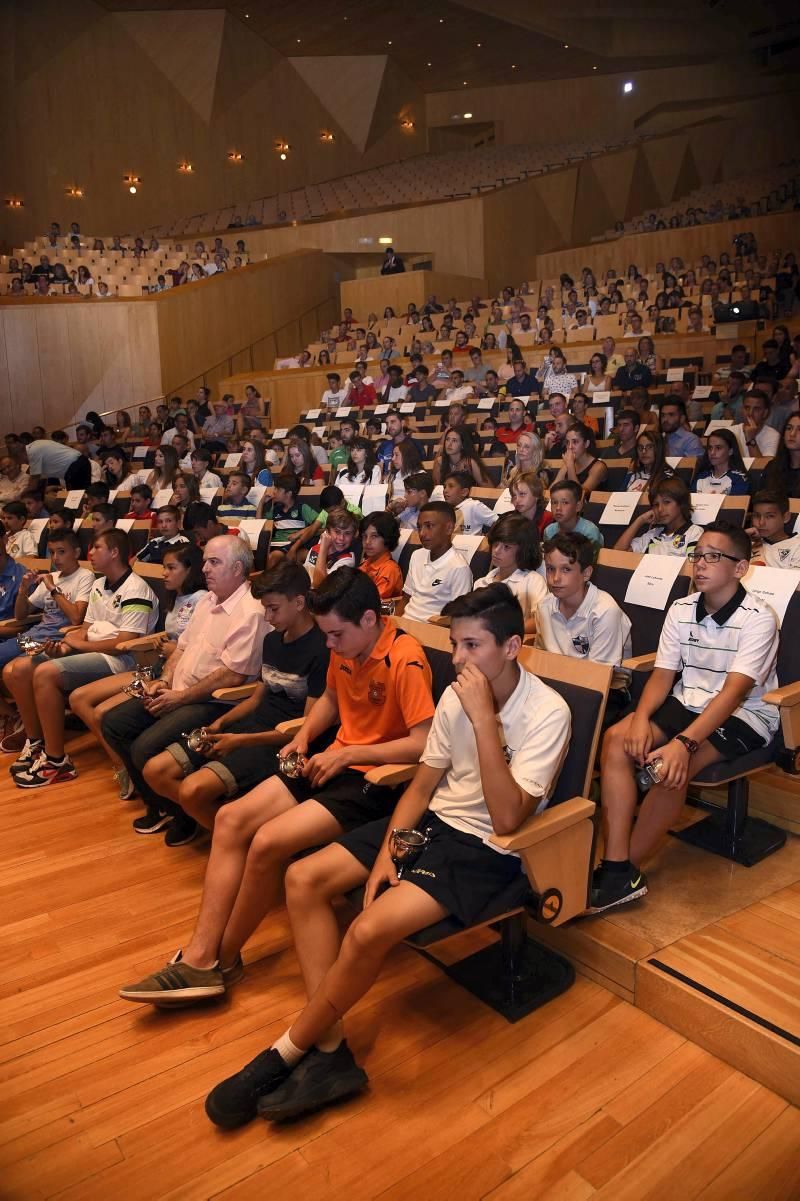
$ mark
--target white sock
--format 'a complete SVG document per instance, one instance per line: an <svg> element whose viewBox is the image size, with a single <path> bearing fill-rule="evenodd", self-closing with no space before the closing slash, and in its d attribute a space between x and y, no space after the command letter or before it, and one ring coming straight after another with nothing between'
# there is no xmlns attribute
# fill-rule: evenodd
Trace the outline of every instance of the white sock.
<svg viewBox="0 0 800 1201"><path fill-rule="evenodd" d="M296 1047L291 1040L288 1031L280 1036L272 1046L280 1055L285 1064L289 1067L293 1067L301 1061L306 1052Z"/></svg>
<svg viewBox="0 0 800 1201"><path fill-rule="evenodd" d="M324 1036L317 1040L315 1044L318 1050L324 1053L332 1053L337 1050L344 1038L343 1026L341 1021L337 1021L329 1029Z"/></svg>

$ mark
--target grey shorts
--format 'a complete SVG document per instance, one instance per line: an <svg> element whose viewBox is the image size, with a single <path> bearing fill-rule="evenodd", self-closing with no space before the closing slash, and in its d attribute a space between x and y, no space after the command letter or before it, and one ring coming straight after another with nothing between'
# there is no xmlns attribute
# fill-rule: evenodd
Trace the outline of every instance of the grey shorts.
<svg viewBox="0 0 800 1201"><path fill-rule="evenodd" d="M60 672L62 679L62 689L66 694L83 685L117 674L133 670L136 665L134 657L130 654L111 656L89 652L66 656L60 659L50 659L46 656L36 656L35 662L53 662Z"/></svg>

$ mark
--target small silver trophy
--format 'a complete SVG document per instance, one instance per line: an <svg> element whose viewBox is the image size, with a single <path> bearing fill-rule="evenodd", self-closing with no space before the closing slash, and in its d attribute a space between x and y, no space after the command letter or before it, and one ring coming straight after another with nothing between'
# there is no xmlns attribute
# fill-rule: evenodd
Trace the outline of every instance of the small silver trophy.
<svg viewBox="0 0 800 1201"><path fill-rule="evenodd" d="M397 878L401 879L406 866L414 863L430 841L431 827L422 832L415 829L403 829L393 828L390 836L389 849L391 857L397 869Z"/></svg>
<svg viewBox="0 0 800 1201"><path fill-rule="evenodd" d="M644 764L641 768L637 769L636 776L637 785L640 792L647 792L653 785L661 783L661 769L663 765L663 759L658 757Z"/></svg>
<svg viewBox="0 0 800 1201"><path fill-rule="evenodd" d="M187 732L183 732L182 736L185 740L189 749L194 752L199 753L205 753L211 748L211 744L208 729L205 727L200 727Z"/></svg>
<svg viewBox="0 0 800 1201"><path fill-rule="evenodd" d="M307 761L306 756L297 751L292 751L287 755L278 757L278 765L281 773L290 778L299 778L302 774Z"/></svg>
<svg viewBox="0 0 800 1201"><path fill-rule="evenodd" d="M127 695L136 699L143 699L146 694L146 684L152 680L152 672L150 668L141 668L134 671L131 681L123 688L123 692Z"/></svg>
<svg viewBox="0 0 800 1201"><path fill-rule="evenodd" d="M381 601L381 614L387 616L393 616L396 611L396 603L394 599L390 599Z"/></svg>
<svg viewBox="0 0 800 1201"><path fill-rule="evenodd" d="M17 638L18 646L26 656L32 657L42 650L42 644L25 632L21 632Z"/></svg>

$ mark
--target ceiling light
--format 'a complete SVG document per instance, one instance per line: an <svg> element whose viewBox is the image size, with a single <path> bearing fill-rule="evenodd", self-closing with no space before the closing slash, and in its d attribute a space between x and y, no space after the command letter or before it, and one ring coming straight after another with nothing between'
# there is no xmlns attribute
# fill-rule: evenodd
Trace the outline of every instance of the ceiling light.
<svg viewBox="0 0 800 1201"><path fill-rule="evenodd" d="M464 119L471 119L473 115L471 112L465 112L463 115Z"/></svg>
<svg viewBox="0 0 800 1201"><path fill-rule="evenodd" d="M409 118L405 118L400 121L401 127L405 130L410 131L414 129L415 127L414 121Z"/></svg>
<svg viewBox="0 0 800 1201"><path fill-rule="evenodd" d="M131 185L129 188L130 193L135 195L137 192L137 188L135 185Z"/></svg>
<svg viewBox="0 0 800 1201"><path fill-rule="evenodd" d="M463 81L463 85L464 87L468 86L468 82L467 81Z"/></svg>
<svg viewBox="0 0 800 1201"><path fill-rule="evenodd" d="M285 152L281 152L279 156L281 161L286 161L287 157L287 155Z"/></svg>
<svg viewBox="0 0 800 1201"><path fill-rule="evenodd" d="M568 49L569 48L569 44L568 43L564 43L563 46L564 49Z"/></svg>
<svg viewBox="0 0 800 1201"><path fill-rule="evenodd" d="M178 172L184 174L188 174L193 173L193 164L187 161L183 161L178 164L177 168Z"/></svg>
<svg viewBox="0 0 800 1201"><path fill-rule="evenodd" d="M511 67L512 70L516 70L517 69L517 65L516 64L512 64Z"/></svg>
<svg viewBox="0 0 800 1201"><path fill-rule="evenodd" d="M392 245L393 241L391 237L388 236L378 237L378 242L383 245Z"/></svg>
<svg viewBox="0 0 800 1201"><path fill-rule="evenodd" d="M242 153L234 150L228 153L227 156L228 161L235 163L241 163L244 157Z"/></svg>
<svg viewBox="0 0 800 1201"><path fill-rule="evenodd" d="M130 174L123 177L123 183L130 185L137 185L141 183L141 178L132 174ZM136 188L131 186L131 191L135 192Z"/></svg>
<svg viewBox="0 0 800 1201"><path fill-rule="evenodd" d="M11 198L6 200L6 207L14 209L20 209L24 207L24 203L21 199L15 198Z"/></svg>
<svg viewBox="0 0 800 1201"><path fill-rule="evenodd" d="M387 43L388 46L392 46L393 44L393 43L390 39Z"/></svg>
<svg viewBox="0 0 800 1201"><path fill-rule="evenodd" d="M335 137L333 133L324 129L320 134L320 140L324 143L332 143L335 141Z"/></svg>
<svg viewBox="0 0 800 1201"><path fill-rule="evenodd" d="M593 72L594 71L597 71L597 67L596 65L592 67Z"/></svg>
<svg viewBox="0 0 800 1201"><path fill-rule="evenodd" d="M623 93L628 94L632 92L634 86L632 81L626 81L623 85Z"/></svg>
<svg viewBox="0 0 800 1201"><path fill-rule="evenodd" d="M432 67L432 62L427 62L427 66L428 68Z"/></svg>
<svg viewBox="0 0 800 1201"><path fill-rule="evenodd" d="M477 48L481 48L482 47L482 43L479 42L476 44Z"/></svg>
<svg viewBox="0 0 800 1201"><path fill-rule="evenodd" d="M82 198L84 194L83 189L78 187L72 186L66 190L66 196L70 198Z"/></svg>

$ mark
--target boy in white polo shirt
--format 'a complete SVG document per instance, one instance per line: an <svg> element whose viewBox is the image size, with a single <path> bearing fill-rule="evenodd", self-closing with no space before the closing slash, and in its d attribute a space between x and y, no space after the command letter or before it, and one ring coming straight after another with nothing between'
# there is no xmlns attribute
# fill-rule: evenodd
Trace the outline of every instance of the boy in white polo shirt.
<svg viewBox="0 0 800 1201"><path fill-rule="evenodd" d="M791 517L787 500L776 492L764 490L755 494L752 501L752 512L753 526L747 531L753 540L753 564L786 569L800 569L800 533L787 537L785 528Z"/></svg>
<svg viewBox="0 0 800 1201"><path fill-rule="evenodd" d="M456 516L458 532L465 534L478 534L490 527L498 520L499 515L478 499L472 498L470 494L475 481L471 473L464 471L454 471L446 476L443 482L443 490L444 500L453 506Z"/></svg>
<svg viewBox="0 0 800 1201"><path fill-rule="evenodd" d="M206 1099L206 1113L223 1128L243 1124L258 1114L274 1122L295 1118L364 1089L368 1079L344 1040L342 1018L373 987L388 952L406 937L452 914L468 926L521 874L519 858L494 846L491 836L511 834L526 818L546 807L570 740L570 712L562 697L516 663L525 628L521 608L505 584L495 584L456 599L448 608L456 681L446 689L438 705L416 775L390 816L362 825L319 852L291 865L286 876L286 897L310 1003L281 1037L242 1071L221 1082ZM428 831L428 842L399 880L389 846L393 827ZM364 908L341 941L332 910L337 897L360 885L366 885Z"/></svg>
<svg viewBox="0 0 800 1201"><path fill-rule="evenodd" d="M473 584L472 574L466 559L451 545L456 522L455 512L452 506L442 501L430 501L419 510L418 529L421 548L412 555L403 591L408 598L403 615L414 620L425 621L440 614L448 602L471 591Z"/></svg>
<svg viewBox="0 0 800 1201"><path fill-rule="evenodd" d="M744 530L721 519L706 526L698 543L687 555L694 564L695 593L674 602L666 615L654 666L635 711L607 731L602 745L601 788L606 854L593 876L590 911L600 912L646 895L648 883L640 865L651 856L681 812L690 780L711 763L738 757L769 744L778 728L779 710L763 700L764 693L777 686L778 627L773 609L747 592L741 582L750 565L751 542ZM660 779L648 789L634 826L637 798L636 769L650 762Z"/></svg>

